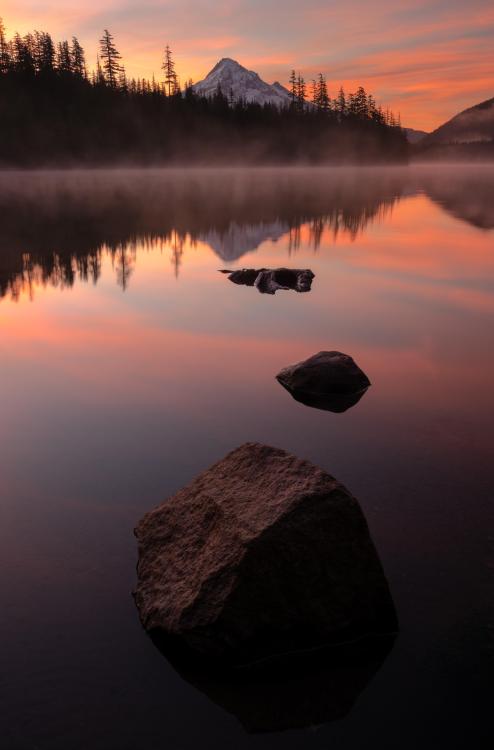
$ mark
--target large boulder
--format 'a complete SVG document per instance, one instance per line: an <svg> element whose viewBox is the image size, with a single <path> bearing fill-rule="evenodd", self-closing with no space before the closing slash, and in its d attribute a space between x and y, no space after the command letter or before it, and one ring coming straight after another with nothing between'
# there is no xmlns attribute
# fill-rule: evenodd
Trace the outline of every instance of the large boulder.
<svg viewBox="0 0 494 750"><path fill-rule="evenodd" d="M234 283L240 285L255 286L260 293L269 294L274 294L279 290L293 290L299 292L306 292L310 291L314 274L310 269L295 269L283 268L271 269L262 268L258 269L241 269L233 271L227 270L222 270L221 273L229 274L228 279Z"/></svg>
<svg viewBox="0 0 494 750"><path fill-rule="evenodd" d="M135 531L139 544L138 577L135 599L143 626L148 632L175 638L206 654L222 655L231 660L244 661L298 648L343 641L368 633L395 631L396 619L387 583L360 507L345 487L323 470L284 451L256 443L247 443L226 456L172 497L143 517Z"/></svg>
<svg viewBox="0 0 494 750"><path fill-rule="evenodd" d="M364 394L371 383L365 373L360 369L351 356L337 351L322 351L305 360L283 368L276 376L277 380L288 390L295 399L309 406L336 412L343 412L357 403Z"/></svg>

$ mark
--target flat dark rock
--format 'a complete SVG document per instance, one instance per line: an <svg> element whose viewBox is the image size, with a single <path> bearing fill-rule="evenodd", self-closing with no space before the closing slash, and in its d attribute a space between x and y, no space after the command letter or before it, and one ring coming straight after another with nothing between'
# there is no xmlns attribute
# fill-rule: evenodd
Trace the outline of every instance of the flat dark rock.
<svg viewBox="0 0 494 750"><path fill-rule="evenodd" d="M343 412L358 402L371 384L368 378L349 355L336 351L322 351L305 360L283 368L276 376L277 380L288 390L295 399L309 406L336 412Z"/></svg>
<svg viewBox="0 0 494 750"><path fill-rule="evenodd" d="M338 642L369 633L394 631L397 627L394 609L384 574L360 507L345 487L323 470L284 451L260 444L246 443L222 459L141 520L135 531L139 544L138 579L135 598L143 626L148 632L176 639L201 652L243 662L302 647Z"/></svg>
<svg viewBox="0 0 494 750"><path fill-rule="evenodd" d="M295 269L283 268L271 269L261 268L259 269L241 269L233 271L227 270L222 270L221 273L229 274L228 279L236 284L251 286L255 286L260 293L270 294L274 294L279 290L293 290L299 292L307 292L311 290L311 285L315 274L309 269Z"/></svg>

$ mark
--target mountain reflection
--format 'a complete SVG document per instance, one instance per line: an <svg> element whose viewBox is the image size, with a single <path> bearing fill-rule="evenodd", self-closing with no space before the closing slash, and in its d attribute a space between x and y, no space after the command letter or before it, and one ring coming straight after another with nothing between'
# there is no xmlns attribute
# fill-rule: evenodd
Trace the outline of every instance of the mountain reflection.
<svg viewBox="0 0 494 750"><path fill-rule="evenodd" d="M119 285L126 290L136 259L137 247L157 248L170 253L176 276L184 259L184 248L200 242L207 244L221 260L231 262L256 249L265 241L286 238L289 253L295 253L301 244L301 229L308 229L303 239L317 251L324 232L330 231L336 240L341 233L354 239L372 222L383 220L398 200L422 191L457 217L483 228L494 227L494 216L484 176L467 170L468 190L455 173L455 180L440 178L435 171L406 169L293 169L197 170L137 170L3 173L0 177L0 297L9 294L14 298L38 285L72 286L77 279L96 283L101 273L102 259L107 255L111 257Z"/></svg>
<svg viewBox="0 0 494 750"><path fill-rule="evenodd" d="M428 175L425 190L429 198L435 202L456 218L466 222L480 229L490 230L494 228L494 203L492 199L493 183L493 173L491 168L479 166L461 171L461 180L456 179L456 171L454 167L446 168L446 176L443 172L439 174L431 170ZM446 177L448 170L450 179Z"/></svg>

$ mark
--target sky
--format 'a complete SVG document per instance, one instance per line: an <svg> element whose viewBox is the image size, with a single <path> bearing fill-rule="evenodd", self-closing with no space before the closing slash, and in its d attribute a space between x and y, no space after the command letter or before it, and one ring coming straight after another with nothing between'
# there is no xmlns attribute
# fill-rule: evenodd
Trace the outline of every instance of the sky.
<svg viewBox="0 0 494 750"><path fill-rule="evenodd" d="M9 36L18 30L22 35L34 29L49 31L56 40L77 36L85 49L90 69L94 66L98 40L104 27L110 30L122 55L129 77L159 77L163 47L170 43L181 80L201 80L221 57L232 57L270 82L277 80L288 86L290 69L297 69L309 81L320 71L327 76L331 94L335 95L341 83L348 92L361 85L374 94L378 102L400 114L404 126L430 131L461 110L494 96L494 3L490 0L300 0L83 0L0 0L0 10Z"/></svg>

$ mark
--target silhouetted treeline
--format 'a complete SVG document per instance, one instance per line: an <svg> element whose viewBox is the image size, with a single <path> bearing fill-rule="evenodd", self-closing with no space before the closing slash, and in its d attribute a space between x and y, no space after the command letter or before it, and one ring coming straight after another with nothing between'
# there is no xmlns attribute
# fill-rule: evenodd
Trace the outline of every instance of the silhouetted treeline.
<svg viewBox="0 0 494 750"><path fill-rule="evenodd" d="M105 30L95 71L89 76L83 48L77 38L55 44L47 32L35 32L22 37L17 34L9 41L0 24L0 165L28 166L125 163L130 164L181 163L374 162L407 160L407 144L405 135L390 113L382 111L362 88L346 97L343 91L332 101L329 97L323 76L313 83L313 102L307 102L304 81L298 76L291 104L282 110L272 105L261 105L231 100L219 90L211 98L199 97L189 84L181 91L169 46L165 51L163 66L164 82L128 80L119 53L109 32Z"/></svg>

